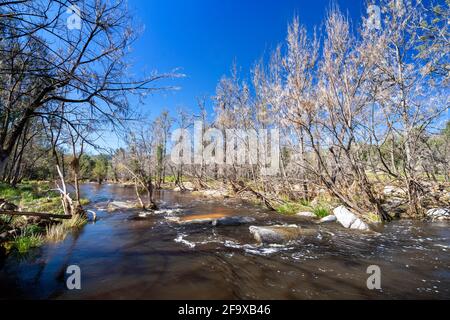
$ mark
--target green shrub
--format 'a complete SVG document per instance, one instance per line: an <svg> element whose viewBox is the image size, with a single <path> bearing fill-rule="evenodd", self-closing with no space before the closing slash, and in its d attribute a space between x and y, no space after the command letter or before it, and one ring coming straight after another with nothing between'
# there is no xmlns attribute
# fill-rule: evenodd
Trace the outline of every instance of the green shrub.
<svg viewBox="0 0 450 320"><path fill-rule="evenodd" d="M90 202L90 200L85 198L81 198L80 201L80 205L85 206L89 204Z"/></svg>

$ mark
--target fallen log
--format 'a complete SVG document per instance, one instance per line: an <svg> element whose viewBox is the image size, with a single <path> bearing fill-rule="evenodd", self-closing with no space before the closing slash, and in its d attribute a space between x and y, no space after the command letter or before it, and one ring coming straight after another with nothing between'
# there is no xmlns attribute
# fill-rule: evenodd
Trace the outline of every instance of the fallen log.
<svg viewBox="0 0 450 320"><path fill-rule="evenodd" d="M71 219L72 217L71 215L53 214L44 213L30 212L24 212L8 210L0 210L0 215L5 214L3 215L20 216L33 216L45 218L65 219Z"/></svg>

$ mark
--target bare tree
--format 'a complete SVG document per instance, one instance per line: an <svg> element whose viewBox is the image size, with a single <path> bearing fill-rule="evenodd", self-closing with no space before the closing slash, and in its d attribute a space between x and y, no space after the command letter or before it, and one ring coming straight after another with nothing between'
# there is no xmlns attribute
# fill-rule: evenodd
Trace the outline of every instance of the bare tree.
<svg viewBox="0 0 450 320"><path fill-rule="evenodd" d="M2 17L0 51L0 78L2 90L0 96L0 174L4 171L7 162L28 123L37 118L59 118L70 125L73 120L70 115L81 113L88 114L90 120L95 120L97 127L108 125L116 125L126 120L129 109L127 94L144 94L157 89L152 85L155 81L172 75L153 74L139 79L132 77L126 59L130 45L135 38L135 32L124 1L104 1L92 0L84 1L80 9L81 29L68 30L67 11L76 3L71 1L59 1L41 0L39 1L11 1L1 6ZM63 115L59 106L61 102L69 104Z"/></svg>

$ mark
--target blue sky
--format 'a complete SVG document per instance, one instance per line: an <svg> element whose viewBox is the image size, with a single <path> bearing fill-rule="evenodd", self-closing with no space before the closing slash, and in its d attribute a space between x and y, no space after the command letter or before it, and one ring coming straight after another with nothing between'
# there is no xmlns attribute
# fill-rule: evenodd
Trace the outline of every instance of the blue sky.
<svg viewBox="0 0 450 320"><path fill-rule="evenodd" d="M128 0L128 6L133 16L135 24L144 27L138 39L133 45L130 59L133 66L131 71L136 76L154 71L162 73L171 71L178 68L186 77L163 82L158 84L179 87L179 90L158 92L146 98L141 106L135 99L131 99L132 103L140 113L151 120L163 110L168 110L174 117L178 108L193 111L197 110L197 97L211 98L214 94L216 86L222 76L228 74L234 61L241 70L240 75L245 78L256 61L270 52L285 40L288 24L296 14L311 33L315 26L320 27L332 0L163 0ZM333 1L357 23L364 12L364 0L334 0ZM124 144L114 134L106 134L97 143L108 148L116 148ZM212 112L211 100L207 106L208 113Z"/></svg>
<svg viewBox="0 0 450 320"><path fill-rule="evenodd" d="M145 100L145 104L140 107L143 113L154 116L164 109L174 112L181 107L192 110L196 109L196 98L202 96L211 97L214 93L216 85L222 75L229 73L233 60L241 68L241 76L247 76L254 62L274 49L279 43L284 41L288 24L296 14L311 32L315 26L320 26L330 5L330 0L283 0L277 1L269 0L129 0L128 4L135 18L135 22L146 27L133 47L132 60L134 64L133 73L137 74L154 70L161 72L168 72L178 67L185 74L185 78L163 83L179 86L180 90L154 94ZM336 1L344 12L348 12L352 19L359 22L359 18L364 11L363 0L341 0Z"/></svg>

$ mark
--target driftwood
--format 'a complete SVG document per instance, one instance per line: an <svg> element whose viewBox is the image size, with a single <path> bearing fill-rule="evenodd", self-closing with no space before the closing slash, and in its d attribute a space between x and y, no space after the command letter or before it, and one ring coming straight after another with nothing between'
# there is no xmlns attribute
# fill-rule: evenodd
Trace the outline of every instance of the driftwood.
<svg viewBox="0 0 450 320"><path fill-rule="evenodd" d="M59 186L57 182L56 183L57 189L60 193L61 195L61 199L65 214L67 215L71 215L72 214L74 210L74 206L73 201L67 191L66 185L64 180L64 176L59 166L57 164L56 168L61 181L62 187Z"/></svg>
<svg viewBox="0 0 450 320"><path fill-rule="evenodd" d="M67 219L71 219L72 217L71 215L51 214L45 213L29 212L25 212L6 210L0 210L0 215L5 214L3 215L20 216L33 216L45 218Z"/></svg>

